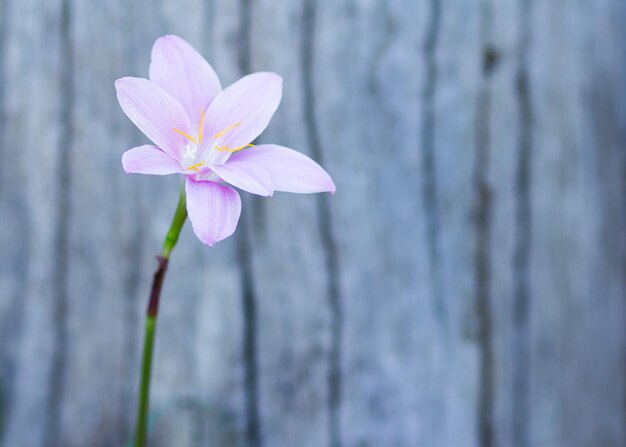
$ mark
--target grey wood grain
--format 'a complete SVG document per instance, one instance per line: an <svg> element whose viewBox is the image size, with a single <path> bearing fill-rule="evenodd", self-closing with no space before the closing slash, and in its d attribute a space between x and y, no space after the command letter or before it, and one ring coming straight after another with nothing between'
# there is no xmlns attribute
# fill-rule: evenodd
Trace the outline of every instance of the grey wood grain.
<svg viewBox="0 0 626 447"><path fill-rule="evenodd" d="M306 446L329 445L331 418L330 382L335 372L332 365L332 322L335 317L331 307L326 253L327 247L321 230L318 197L278 193L271 199L257 199L248 203L248 216L258 314L257 337L258 343L259 406L262 444L269 446ZM307 69L302 60L303 40L307 38L305 21L309 12L305 2L285 2L263 1L251 5L250 29L249 70L274 70L284 77L284 98L271 126L258 141L276 143L291 147L318 158L307 130L306 94L302 72ZM279 46L283 49L279 54L273 50ZM284 36L294 36L287 41Z"/></svg>
<svg viewBox="0 0 626 447"><path fill-rule="evenodd" d="M192 43L215 67L225 86L250 71L271 70L284 76L284 98L272 124L258 141L282 144L300 150L322 163L336 180L337 194L309 196L277 193L272 199L246 197L238 234L210 249L201 245L187 225L173 255L164 289L158 326L153 380L151 446L343 447L388 446L625 447L626 345L626 98L625 7L620 0L576 1L238 0L116 0L107 2L0 0L0 308L0 446L121 446L132 437L144 311L155 260L177 199L179 180L173 177L126 176L120 165L122 151L147 141L123 115L116 100L112 81L122 76L147 76L151 45L160 34L177 33Z"/></svg>
<svg viewBox="0 0 626 447"><path fill-rule="evenodd" d="M36 2L11 2L3 5L3 66L2 205L3 250L6 255L2 262L3 324L3 380L3 438L5 443L16 445L39 445L52 421L48 408L53 392L50 388L50 379L54 374L51 367L59 353L52 334L58 334L53 317L63 287L58 274L62 268L50 254L56 251L59 244L62 222L58 206L62 194L60 158L63 122L61 94L63 73L62 62L63 47L61 8L59 2L49 2L43 8Z"/></svg>

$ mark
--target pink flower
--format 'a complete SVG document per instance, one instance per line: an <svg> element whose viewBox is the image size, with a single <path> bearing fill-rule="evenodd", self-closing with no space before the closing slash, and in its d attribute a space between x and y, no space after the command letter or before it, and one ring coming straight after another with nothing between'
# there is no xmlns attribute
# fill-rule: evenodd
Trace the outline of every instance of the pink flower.
<svg viewBox="0 0 626 447"><path fill-rule="evenodd" d="M128 117L154 144L132 148L123 154L122 163L126 172L157 175L182 174L186 176L187 211L195 233L202 242L210 246L228 237L235 231L241 210L241 200L238 193L229 184L245 191L263 196L271 196L275 190L298 193L335 192L335 186L331 178L315 161L289 148L271 144L254 146L250 143L266 128L280 102L282 93L282 78L274 73L260 72L247 75L223 90L216 74L208 62L185 41L178 36L169 35L157 39L152 50L149 79L125 77L115 82L119 103Z"/></svg>

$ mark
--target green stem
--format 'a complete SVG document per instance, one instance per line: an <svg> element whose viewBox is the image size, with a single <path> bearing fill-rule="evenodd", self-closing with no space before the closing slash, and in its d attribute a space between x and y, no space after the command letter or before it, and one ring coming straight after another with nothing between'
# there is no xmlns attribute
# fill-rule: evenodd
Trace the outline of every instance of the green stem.
<svg viewBox="0 0 626 447"><path fill-rule="evenodd" d="M142 360L141 377L135 439L135 447L145 447L147 439L151 371L156 325L161 290L170 255L178 240L179 235L187 216L185 190L181 189L178 205L169 230L164 241L162 255L157 257L159 265L155 273L146 315L144 344Z"/></svg>
<svg viewBox="0 0 626 447"><path fill-rule="evenodd" d="M183 185L180 192L180 196L176 211L169 230L164 241L163 246L162 255L165 259L169 259L171 251L172 251L178 240L181 229L187 217L186 202L185 190Z"/></svg>

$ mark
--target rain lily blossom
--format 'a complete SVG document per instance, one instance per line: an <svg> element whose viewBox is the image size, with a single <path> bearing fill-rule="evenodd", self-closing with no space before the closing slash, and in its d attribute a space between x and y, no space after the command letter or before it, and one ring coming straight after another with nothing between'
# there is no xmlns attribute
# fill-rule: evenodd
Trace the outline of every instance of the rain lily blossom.
<svg viewBox="0 0 626 447"><path fill-rule="evenodd" d="M202 242L210 246L228 237L235 231L241 212L241 198L233 187L262 196L272 196L275 190L297 193L335 192L335 185L326 171L310 158L289 148L272 144L252 145L253 141L268 125L281 100L282 92L282 80L279 75L268 72L258 72L245 76L223 90L215 72L205 59L180 37L168 35L158 39L152 49L149 79L125 77L115 82L119 103L128 117L154 144L132 148L123 154L122 161L125 172L156 175L181 174L185 176L185 183L187 211L195 233Z"/></svg>

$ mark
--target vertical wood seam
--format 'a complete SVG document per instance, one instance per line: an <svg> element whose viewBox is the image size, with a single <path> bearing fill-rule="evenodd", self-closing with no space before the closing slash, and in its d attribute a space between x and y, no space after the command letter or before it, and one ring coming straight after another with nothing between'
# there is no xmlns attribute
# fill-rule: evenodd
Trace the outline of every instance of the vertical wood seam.
<svg viewBox="0 0 626 447"><path fill-rule="evenodd" d="M481 49L482 66L476 114L476 133L475 162L473 175L476 245L474 262L475 274L475 302L478 327L479 375L477 413L478 444L482 447L492 447L494 443L493 415L495 386L494 379L493 314L491 303L491 255L492 193L488 178L491 148L490 123L492 100L491 78L497 63L498 53L490 44L492 21L491 0L482 0L480 7Z"/></svg>
<svg viewBox="0 0 626 447"><path fill-rule="evenodd" d="M257 301L254 278L251 262L251 245L248 230L247 218L242 215L237 242L237 258L240 268L241 276L242 298L243 326L242 352L245 372L244 377L244 386L246 402L246 439L249 447L258 447L262 445L259 409L257 335Z"/></svg>
<svg viewBox="0 0 626 447"><path fill-rule="evenodd" d="M240 268L241 276L243 323L242 352L245 371L244 376L244 385L246 404L246 440L249 447L262 447L262 432L259 408L258 346L257 333L258 320L257 311L257 296L252 263L252 244L250 238L247 213L241 215L240 228L237 241L237 258ZM244 74L250 73L251 67L251 32L252 0L239 0L239 22L240 20L238 59L240 71Z"/></svg>
<svg viewBox="0 0 626 447"><path fill-rule="evenodd" d="M23 278L28 276L32 258L32 221L28 211L28 205L23 197L10 195L2 196L2 188L4 184L4 168L9 165L4 162L5 151L9 142L6 135L8 115L7 110L6 84L9 67L7 60L7 48L9 4L9 0L0 1L0 200L5 200L12 210L10 220L15 220L20 233L17 237L20 242L20 248L10 262L12 271L15 278ZM27 299L25 287L14 287L13 293L6 299L11 303L6 306L4 314L0 316L0 337L4 343L0 350L0 364L3 368L0 372L0 445L4 445L7 427L12 415L13 406L16 401L16 378L19 366L19 351L25 316L25 307Z"/></svg>
<svg viewBox="0 0 626 447"><path fill-rule="evenodd" d="M6 64L7 30L8 21L7 16L9 7L8 6L9 0L2 0L0 3L0 194L2 190L4 170L6 165L4 162L4 155L6 144L5 138L7 114L6 111L6 72L8 68Z"/></svg>
<svg viewBox="0 0 626 447"><path fill-rule="evenodd" d="M0 1L0 199L2 198L3 176L5 164L3 159L6 142L6 104L5 99L6 87L6 72L7 68L6 61L7 21L6 17L8 9L8 0ZM7 395L10 388L7 384L13 381L12 378L12 371L8 372L2 371L0 374L0 445L2 445L4 437L6 424L8 401ZM0 352L0 364L5 365L4 369L13 370L13 365L9 365L9 360L4 348ZM3 340L8 340L4 336Z"/></svg>
<svg viewBox="0 0 626 447"><path fill-rule="evenodd" d="M11 414L16 392L15 387L19 348L14 347L19 344L22 333L26 299L23 288L17 287L13 292L11 297L7 297L10 302L4 314L0 316L0 336L3 342L0 348L0 364L3 368L0 372L0 445L4 445L7 427ZM7 72L9 67L7 63L7 31L9 8L9 0L0 1L0 199L3 199L2 193L4 169L7 164L4 161L4 152L8 144L6 133L7 113L6 92ZM21 233L19 239L22 245L11 262L13 271L18 278L27 275L31 260L31 248L32 244L31 229L32 222L28 215L27 204L19 200L14 204L13 218L18 220ZM8 196L3 200L9 200Z"/></svg>
<svg viewBox="0 0 626 447"><path fill-rule="evenodd" d="M65 375L67 363L68 337L67 319L68 303L68 272L70 207L71 173L71 148L74 137L73 113L74 103L74 57L71 39L71 9L70 0L62 0L60 15L60 55L59 60L60 68L60 133L58 151L57 180L58 205L55 226L54 254L56 258L52 290L54 301L52 310L53 344L54 348L51 363L46 409L47 419L44 432L45 445L61 445L61 421L62 401L64 397Z"/></svg>
<svg viewBox="0 0 626 447"><path fill-rule="evenodd" d="M447 334L448 322L448 313L446 304L441 271L440 236L439 232L440 222L440 213L439 209L437 167L435 153L435 141L436 125L435 102L438 80L436 52L439 41L441 22L441 0L430 0L430 13L422 54L425 66L425 79L421 95L422 108L421 117L421 132L422 192L426 225L426 242L433 281L433 307L438 322L443 332Z"/></svg>
<svg viewBox="0 0 626 447"><path fill-rule="evenodd" d="M344 328L344 312L339 283L339 265L337 244L332 225L333 220L328 194L317 194L318 222L324 257L327 280L327 295L330 317L330 344L328 356L327 384L328 390L328 438L330 447L342 447L341 409L342 401L342 379L341 372L342 350L342 340ZM315 90L313 77L314 61L314 37L317 14L315 0L304 0L302 20L301 49L300 53L301 59L302 86L303 90L305 130L312 155L319 163L323 164L323 156L316 115Z"/></svg>
<svg viewBox="0 0 626 447"><path fill-rule="evenodd" d="M520 33L518 51L518 65L516 77L516 93L519 117L519 136L517 160L517 170L515 176L515 245L512 262L514 287L512 325L514 329L512 353L513 365L512 427L513 445L517 447L527 447L529 443L528 431L529 427L529 363L530 359L529 332L530 293L529 288L529 266L531 235L531 208L530 185L532 154L532 109L529 89L528 70L528 55L531 37L530 26L531 0L520 0Z"/></svg>

